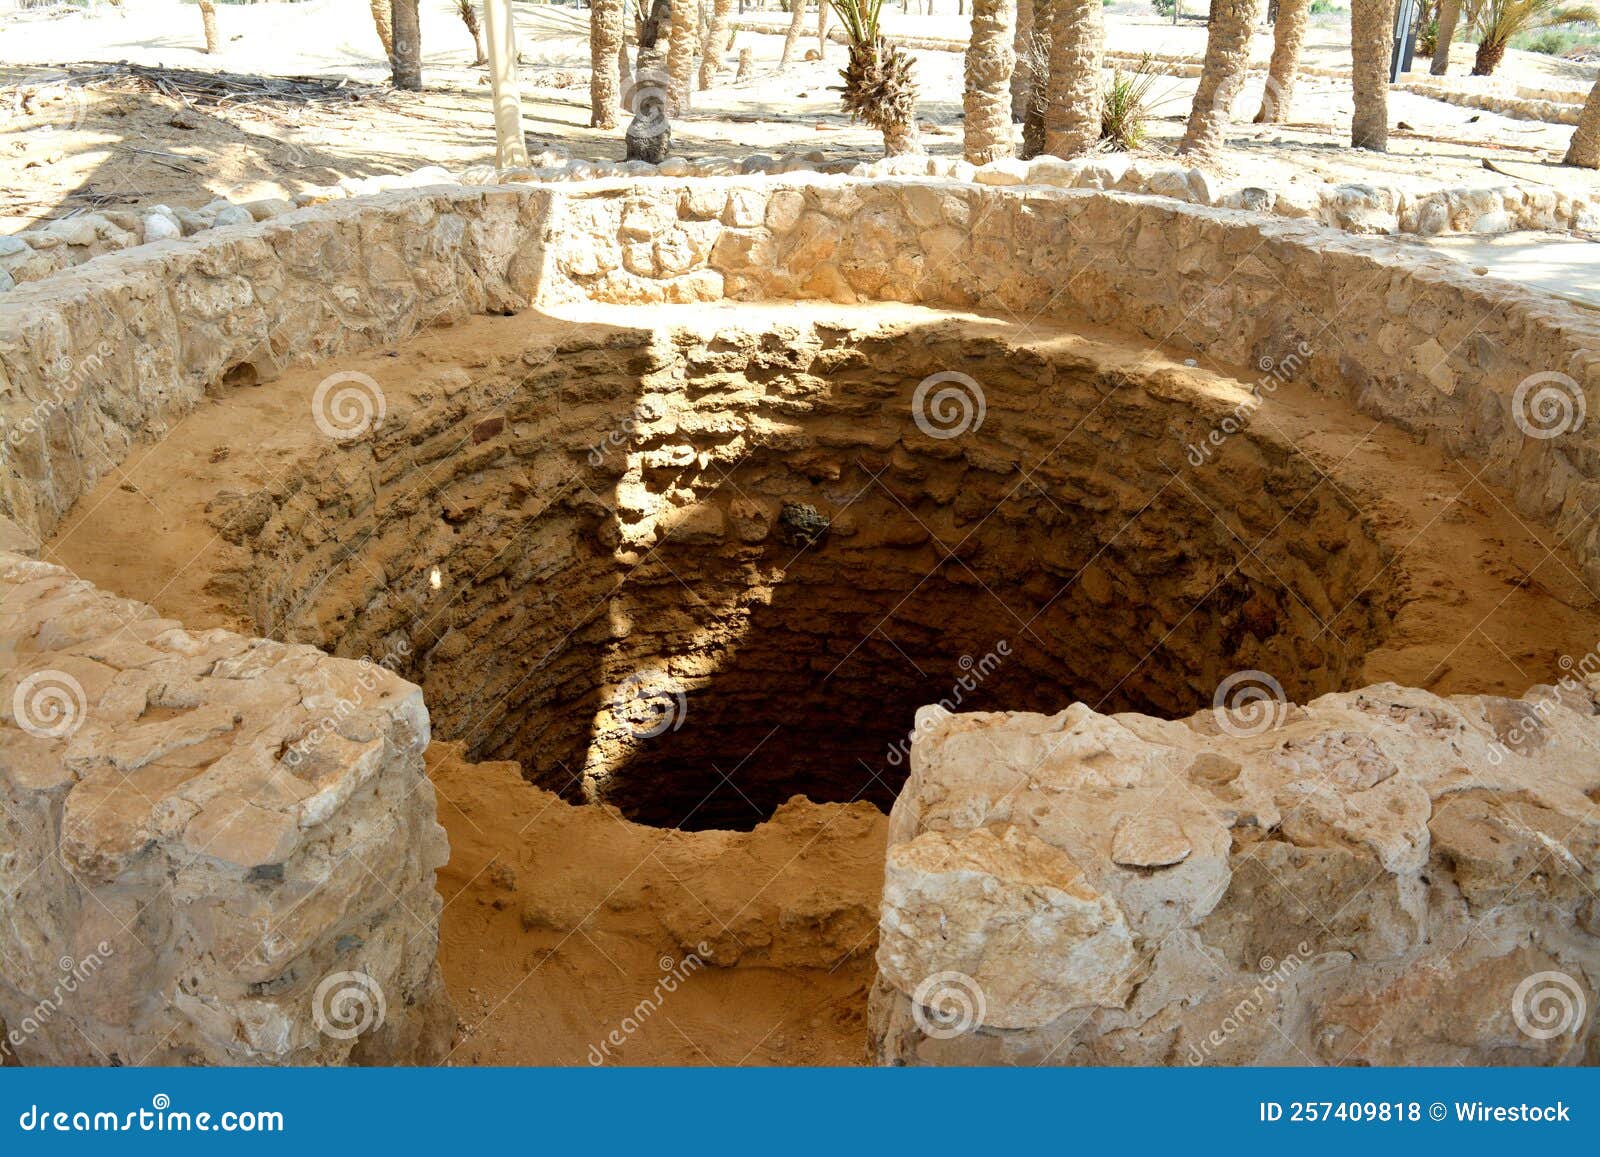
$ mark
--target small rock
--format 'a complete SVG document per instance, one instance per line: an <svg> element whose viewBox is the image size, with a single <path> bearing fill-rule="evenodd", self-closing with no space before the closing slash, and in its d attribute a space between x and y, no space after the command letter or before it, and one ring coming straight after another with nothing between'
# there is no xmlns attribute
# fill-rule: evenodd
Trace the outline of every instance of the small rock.
<svg viewBox="0 0 1600 1157"><path fill-rule="evenodd" d="M1118 825L1113 838L1112 859L1117 864L1130 867L1153 868L1172 866L1185 860L1192 853L1192 845L1176 821L1167 818L1151 816L1124 817Z"/></svg>
<svg viewBox="0 0 1600 1157"><path fill-rule="evenodd" d="M1016 158L1002 158L978 167L974 178L977 183L993 186L1013 186L1025 183L1029 176L1029 163Z"/></svg>
<svg viewBox="0 0 1600 1157"><path fill-rule="evenodd" d="M217 228L235 225L253 223L254 219L250 212L240 206L235 206L231 204L217 212L214 223Z"/></svg>
<svg viewBox="0 0 1600 1157"><path fill-rule="evenodd" d="M164 240L180 238L183 234L182 228L175 219L158 213L150 213L145 216L142 223L142 234L145 242L150 243Z"/></svg>
<svg viewBox="0 0 1600 1157"><path fill-rule="evenodd" d="M1203 168L1195 167L1188 171L1186 178L1190 200L1197 204L1212 205L1218 201L1218 189L1213 179Z"/></svg>
<svg viewBox="0 0 1600 1157"><path fill-rule="evenodd" d="M792 546L807 547L819 544L826 538L829 530L829 521L821 515L815 506L808 504L783 502L778 519L779 532L784 541Z"/></svg>
<svg viewBox="0 0 1600 1157"><path fill-rule="evenodd" d="M295 207L291 201L281 198L263 198L243 204L240 208L248 212L252 220L261 221L291 211Z"/></svg>

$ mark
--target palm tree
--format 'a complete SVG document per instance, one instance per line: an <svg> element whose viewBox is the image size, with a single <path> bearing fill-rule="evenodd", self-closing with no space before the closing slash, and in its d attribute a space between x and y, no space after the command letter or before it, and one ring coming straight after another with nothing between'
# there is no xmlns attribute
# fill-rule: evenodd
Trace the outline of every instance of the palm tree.
<svg viewBox="0 0 1600 1157"><path fill-rule="evenodd" d="M1521 33L1561 24L1600 19L1600 14L1592 6L1563 4L1558 0L1466 0L1466 12L1469 25L1479 31L1480 37L1472 75L1491 75L1500 62L1512 38Z"/></svg>
<svg viewBox="0 0 1600 1157"><path fill-rule="evenodd" d="M1104 53L1103 6L1101 0L1054 0L1052 7L1049 60L1048 102L1045 114L1045 152L1067 159L1090 151L1099 142L1104 93L1101 73Z"/></svg>
<svg viewBox="0 0 1600 1157"><path fill-rule="evenodd" d="M1352 146L1379 152L1387 151L1388 120L1387 115L1388 74L1393 38L1395 0L1351 0L1352 76L1354 111L1352 126Z"/></svg>
<svg viewBox="0 0 1600 1157"><path fill-rule="evenodd" d="M420 42L420 23L418 0L391 0L391 14L394 42L394 50L390 60L394 87L412 91L420 91L422 87L422 76Z"/></svg>
<svg viewBox="0 0 1600 1157"><path fill-rule="evenodd" d="M370 0L370 8L375 27L386 57L392 57L394 52L394 42L393 27L389 0Z"/></svg>
<svg viewBox="0 0 1600 1157"><path fill-rule="evenodd" d="M1013 155L1010 83L1014 65L1015 0L973 0L971 20L971 38L965 60L964 119L964 154L967 161L978 165Z"/></svg>
<svg viewBox="0 0 1600 1157"><path fill-rule="evenodd" d="M1447 75L1450 49L1461 11L1461 0L1441 0L1439 11L1435 45L1430 68L1430 75L1441 76Z"/></svg>
<svg viewBox="0 0 1600 1157"><path fill-rule="evenodd" d="M217 23L215 0L198 0L198 6L202 15L205 41L205 47L204 51L208 54L215 54L220 48L220 38Z"/></svg>
<svg viewBox="0 0 1600 1157"><path fill-rule="evenodd" d="M1261 107L1254 119L1255 123L1282 123L1287 120L1298 71L1299 60L1310 11L1310 0L1279 0L1274 25L1274 47Z"/></svg>
<svg viewBox="0 0 1600 1157"><path fill-rule="evenodd" d="M674 118L684 116L690 110L698 40L698 12L693 0L678 0L672 6L667 66L669 76L668 99L668 116Z"/></svg>
<svg viewBox="0 0 1600 1157"><path fill-rule="evenodd" d="M802 32L805 12L805 0L789 0L791 21L784 40L779 67L781 71L789 68Z"/></svg>
<svg viewBox="0 0 1600 1157"><path fill-rule="evenodd" d="M623 0L590 0L591 94L591 127L610 129L617 127L617 115L620 99L620 72L618 66L618 56L622 39L625 12Z"/></svg>
<svg viewBox="0 0 1600 1157"><path fill-rule="evenodd" d="M700 90L708 89L722 70L726 43L731 29L733 0L714 0L712 17L704 45L698 85Z"/></svg>
<svg viewBox="0 0 1600 1157"><path fill-rule="evenodd" d="M1248 63L1251 32L1259 12L1260 0L1213 0L1202 71L1185 134L1179 146L1179 153L1205 155L1219 147L1231 115L1231 106L1244 82Z"/></svg>
<svg viewBox="0 0 1600 1157"><path fill-rule="evenodd" d="M481 24L475 0L456 0L456 11L472 38L475 52L474 65L483 65L486 60Z"/></svg>
<svg viewBox="0 0 1600 1157"><path fill-rule="evenodd" d="M1017 0L1015 28L1013 43L1013 70L1011 76L1011 112L1012 120L1019 123L1025 121L1032 86L1031 51L1034 32L1034 0Z"/></svg>
<svg viewBox="0 0 1600 1157"><path fill-rule="evenodd" d="M881 131L887 156L922 152L915 119L916 86L913 75L914 61L881 34L879 18L883 0L826 0L845 27L849 56L847 67L840 72L845 82L841 103L852 118Z"/></svg>
<svg viewBox="0 0 1600 1157"><path fill-rule="evenodd" d="M1600 170L1600 81L1596 81L1588 96L1581 112L1576 129L1562 164Z"/></svg>

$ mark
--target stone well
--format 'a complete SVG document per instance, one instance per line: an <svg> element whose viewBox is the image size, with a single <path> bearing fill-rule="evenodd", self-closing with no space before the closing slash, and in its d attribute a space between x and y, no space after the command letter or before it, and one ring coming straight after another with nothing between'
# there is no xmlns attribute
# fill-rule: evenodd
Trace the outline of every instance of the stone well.
<svg viewBox="0 0 1600 1157"><path fill-rule="evenodd" d="M0 1008L25 1063L433 1061L449 1043L431 875L445 855L421 753L435 733L555 789L660 825L748 826L793 794L894 803L872 1034L880 1061L1564 1063L1592 1058L1593 1011L1546 1038L1522 1032L1511 997L1524 977L1559 974L1591 1011L1596 970L1594 698L1584 679L1533 669L1466 636L1449 677L1435 637L1480 606L1407 549L1426 530L1354 448L1425 443L1437 485L1482 485L1482 509L1448 517L1462 552L1481 552L1508 528L1537 527L1579 588L1600 578L1599 485L1580 410L1600 371L1600 325L1541 297L1317 227L1095 192L821 178L420 191L347 202L130 252L11 292L0 309L1 504L20 537L50 538L115 499L121 462L153 443L174 454L248 430L251 454L194 455L166 503L215 541L182 581L182 622L121 597L114 567L92 584L15 551L2 554L0 767L7 841L0 863ZM1588 602L1550 595L1540 641L1579 657L1596 643ZM1206 708L1239 675L1271 675L1263 728ZM1295 965L1218 1044L1214 1024L1259 985L1266 958ZM96 961L98 1002L53 1000L65 959ZM917 708L949 697L954 672L963 715ZM1398 683L1460 679L1454 698ZM381 1032L346 1032L381 1001ZM1306 449L1350 432L1348 455Z"/></svg>

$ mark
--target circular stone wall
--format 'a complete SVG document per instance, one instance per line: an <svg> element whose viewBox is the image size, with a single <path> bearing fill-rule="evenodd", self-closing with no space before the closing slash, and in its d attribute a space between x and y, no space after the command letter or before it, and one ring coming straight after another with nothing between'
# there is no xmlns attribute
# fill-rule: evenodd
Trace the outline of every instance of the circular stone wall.
<svg viewBox="0 0 1600 1157"><path fill-rule="evenodd" d="M887 796L914 704L1005 707L997 723L1032 734L1038 717L1009 711L1069 699L1175 715L1205 704L1234 674L1270 674L1292 698L1386 678L1410 686L1363 701L1405 729L1433 692L1510 692L1593 665L1600 481L1585 397L1600 380L1600 323L1549 299L1369 240L1236 213L1094 192L818 179L428 190L322 207L97 260L91 269L13 289L0 309L0 533L0 648L18 661L0 680L0 779L14 852L0 859L0 888L26 920L2 919L0 1013L15 1020L50 990L59 944L97 945L103 913L138 913L147 951L115 955L104 1000L40 1031L27 1059L145 1056L235 1064L340 1060L307 1011L327 964L364 970L390 990L390 1032L360 1055L388 1061L436 1056L447 1011L432 962L438 924L432 873L444 855L421 753L431 733L462 735L481 754L513 754L533 778L660 822L747 824L789 790ZM874 331L861 316L762 318L750 302L894 300L986 312L992 320ZM1596 790L1559 744L1581 745L1593 698L1564 688L1569 714L1549 714L1553 768L1505 780L1570 812ZM49 670L74 676L85 721L70 738L31 732L14 707L19 680ZM1539 696L1461 717L1482 755L1513 759L1546 740ZM918 385L956 372L984 388L984 422L942 439L916 423ZM317 386L353 372L378 382L383 420L356 434L315 423ZM727 319L602 316L590 303L743 302ZM927 781L896 814L976 822L971 795ZM308 641L404 671L427 690L307 648L201 629L214 624ZM966 771L1026 772L985 755L1000 729L972 718ZM1073 745L1074 780L1104 801L1105 747ZM1270 811L1226 805L1206 830L1218 849ZM1129 714L1111 723L1136 735L1201 734L1209 713L1177 724ZM1519 937L1593 924L1569 908L1505 924ZM1472 886L1402 861L1402 895ZM1056 326L1086 318L1120 330L1104 349ZM17 556L33 534L78 575ZM1359 806L1302 834L1363 830ZM1239 385L1270 366L1271 405ZM91 584L158 604L168 619Z"/></svg>

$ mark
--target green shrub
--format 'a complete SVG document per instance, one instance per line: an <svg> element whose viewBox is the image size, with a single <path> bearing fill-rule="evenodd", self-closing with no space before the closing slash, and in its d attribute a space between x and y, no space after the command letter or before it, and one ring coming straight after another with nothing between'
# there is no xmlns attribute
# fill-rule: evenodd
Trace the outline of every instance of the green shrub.
<svg viewBox="0 0 1600 1157"><path fill-rule="evenodd" d="M1130 151L1138 149L1144 141L1152 109L1151 90L1156 81L1164 74L1152 54L1146 53L1125 72L1121 64L1114 64L1111 77L1105 88L1100 136L1106 147L1113 151Z"/></svg>

